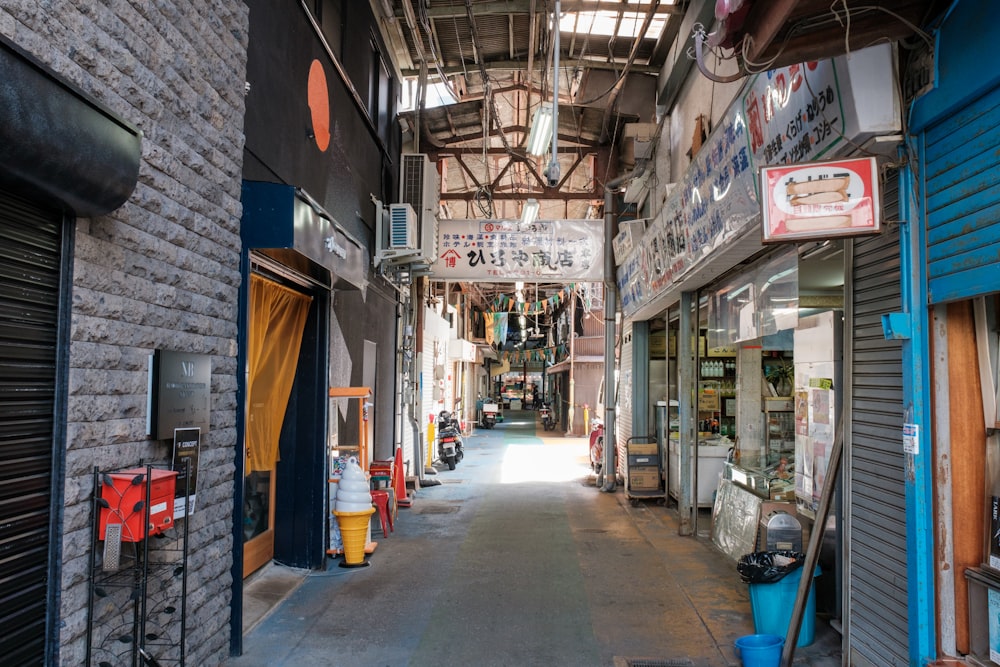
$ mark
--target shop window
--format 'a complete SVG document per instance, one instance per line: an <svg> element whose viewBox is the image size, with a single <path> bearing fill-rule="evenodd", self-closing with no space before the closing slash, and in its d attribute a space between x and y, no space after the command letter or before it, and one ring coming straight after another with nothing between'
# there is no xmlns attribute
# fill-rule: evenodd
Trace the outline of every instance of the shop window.
<svg viewBox="0 0 1000 667"><path fill-rule="evenodd" d="M389 137L389 120L391 116L393 102L391 92L391 86L392 80L384 58L376 42L373 38L370 44L371 54L369 77L368 104L368 110L370 118L375 125L379 136L383 142L388 143Z"/></svg>
<svg viewBox="0 0 1000 667"><path fill-rule="evenodd" d="M741 273L722 285L708 297L707 331L709 348L718 348L730 346L738 342L772 335L784 330L794 329L798 323L798 255L794 248L771 256L756 267Z"/></svg>
<svg viewBox="0 0 1000 667"><path fill-rule="evenodd" d="M332 52L339 58L343 60L343 41L346 0L312 0L309 4L309 8L325 39Z"/></svg>

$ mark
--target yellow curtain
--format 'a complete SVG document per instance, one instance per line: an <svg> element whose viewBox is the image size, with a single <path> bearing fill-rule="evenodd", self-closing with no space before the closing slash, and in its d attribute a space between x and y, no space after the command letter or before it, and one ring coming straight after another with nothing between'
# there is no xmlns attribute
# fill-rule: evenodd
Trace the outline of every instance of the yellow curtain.
<svg viewBox="0 0 1000 667"><path fill-rule="evenodd" d="M278 459L279 438L295 374L306 319L312 298L252 273L251 277L248 348L248 384L247 457L246 473L271 470Z"/></svg>

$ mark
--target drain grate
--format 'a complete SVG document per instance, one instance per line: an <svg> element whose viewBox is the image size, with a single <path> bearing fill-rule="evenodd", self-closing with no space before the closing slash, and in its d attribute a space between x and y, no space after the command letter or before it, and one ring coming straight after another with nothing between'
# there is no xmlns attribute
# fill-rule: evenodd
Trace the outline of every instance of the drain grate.
<svg viewBox="0 0 1000 667"><path fill-rule="evenodd" d="M458 512L460 508L458 505L452 505L441 503L429 503L425 501L414 505L412 509L413 512L419 514L445 514Z"/></svg>
<svg viewBox="0 0 1000 667"><path fill-rule="evenodd" d="M661 659L639 658L633 659L626 659L626 667L693 667L694 663L691 659L669 659L665 660Z"/></svg>

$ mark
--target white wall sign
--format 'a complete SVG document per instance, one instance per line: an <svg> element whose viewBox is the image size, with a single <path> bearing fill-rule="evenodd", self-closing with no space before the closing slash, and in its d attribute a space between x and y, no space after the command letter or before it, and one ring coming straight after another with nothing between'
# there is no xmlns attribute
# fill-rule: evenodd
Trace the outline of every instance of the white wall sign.
<svg viewBox="0 0 1000 667"><path fill-rule="evenodd" d="M436 280L493 281L533 281L546 280L596 282L603 281L604 220L562 220L538 221L524 226L517 220L441 220L438 229L438 258L431 266L431 276Z"/></svg>

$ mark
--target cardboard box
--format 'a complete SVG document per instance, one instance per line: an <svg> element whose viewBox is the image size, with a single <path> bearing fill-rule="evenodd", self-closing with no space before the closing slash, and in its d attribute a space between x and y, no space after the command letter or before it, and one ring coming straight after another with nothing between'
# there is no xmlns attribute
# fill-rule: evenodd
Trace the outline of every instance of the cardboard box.
<svg viewBox="0 0 1000 667"><path fill-rule="evenodd" d="M661 483L660 473L658 467L642 467L644 468L629 469L629 489L638 491L641 490L647 491L660 489Z"/></svg>
<svg viewBox="0 0 1000 667"><path fill-rule="evenodd" d="M770 500L775 501L780 501L784 502L793 501L795 498L794 489L789 487L771 487L769 490Z"/></svg>
<svg viewBox="0 0 1000 667"><path fill-rule="evenodd" d="M112 523L121 525L121 541L126 542L138 542L149 536L160 534L174 522L174 505L177 471L158 469L150 469L149 496L149 505L147 513L147 468L135 468L113 473L106 473L101 476L101 486L100 539L105 539L107 526Z"/></svg>
<svg viewBox="0 0 1000 667"><path fill-rule="evenodd" d="M634 442L628 444L628 455L658 455L658 443L654 442L650 443L640 443Z"/></svg>

